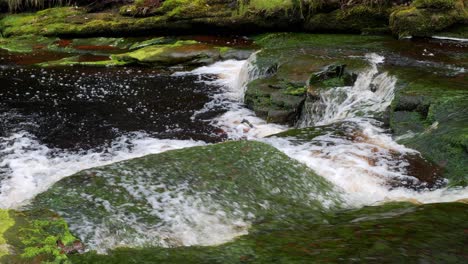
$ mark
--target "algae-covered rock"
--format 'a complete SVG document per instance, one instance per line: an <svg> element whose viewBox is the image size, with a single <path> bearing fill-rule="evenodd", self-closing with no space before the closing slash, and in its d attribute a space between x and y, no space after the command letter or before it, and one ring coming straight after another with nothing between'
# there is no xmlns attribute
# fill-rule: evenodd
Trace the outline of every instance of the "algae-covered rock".
<svg viewBox="0 0 468 264"><path fill-rule="evenodd" d="M209 64L221 59L220 49L216 47L209 45L197 43L196 41L179 41L173 44L154 45L142 48L128 53L113 55L111 59L122 62L131 62L162 65L169 66L181 64L190 65L200 65Z"/></svg>
<svg viewBox="0 0 468 264"><path fill-rule="evenodd" d="M65 221L56 214L46 210L30 211L24 211L4 210L0 209L0 263L70 263L67 254L75 253L84 250L84 245L71 234Z"/></svg>
<svg viewBox="0 0 468 264"><path fill-rule="evenodd" d="M468 169L466 165L468 161L468 118L468 112L466 107L468 103L468 92L466 88L466 77L463 73L452 76L446 76L417 69L410 70L406 67L404 71L395 71L399 78L398 84L400 88L392 105L392 109L390 117L390 124L396 135L400 137L399 142L419 151L427 158L435 162L444 169L444 177L449 179L451 185L467 185Z"/></svg>
<svg viewBox="0 0 468 264"><path fill-rule="evenodd" d="M99 67L126 66L129 62L113 60L108 57L86 56L73 56L71 57L67 57L59 60L51 61L44 62L36 64L37 66L44 67L70 66L80 66Z"/></svg>
<svg viewBox="0 0 468 264"><path fill-rule="evenodd" d="M313 15L306 21L304 26L306 30L314 32L328 32L332 31L334 32L357 33L386 33L389 31L388 26L388 19L389 15L387 9L386 9L363 5L360 5L345 9L338 9L330 13L321 13Z"/></svg>
<svg viewBox="0 0 468 264"><path fill-rule="evenodd" d="M0 38L0 49L6 50L10 52L14 52L23 53L32 52L36 50L46 50L48 46L54 43L58 39L54 38L51 38L33 35L26 35L22 36L9 38Z"/></svg>
<svg viewBox="0 0 468 264"><path fill-rule="evenodd" d="M468 227L468 205L459 203L432 204L419 206L406 203L391 203L386 205L375 206L354 210L346 210L331 214L328 222L318 224L304 218L295 225L285 224L272 230L258 230L225 245L209 247L186 247L167 249L158 248L136 249L122 248L111 251L106 255L101 255L91 252L81 255L75 255L70 258L75 263L230 263L318 263L363 262L370 263L405 262L409 263L428 262L444 262L463 263L465 258L466 235L464 230Z"/></svg>
<svg viewBox="0 0 468 264"><path fill-rule="evenodd" d="M57 212L69 222L72 230L82 238L89 246L102 252L108 249L123 246L135 247L161 246L165 247L220 244L240 235L246 234L250 225L254 228L258 226L273 226L279 223L290 221L294 216L306 214L313 221L320 221L329 209L340 205L340 198L327 181L313 173L308 167L292 160L271 146L259 142L239 141L166 152L161 154L151 155L98 168L87 170L62 180L44 193L36 197L32 206L36 208L49 208Z"/></svg>
<svg viewBox="0 0 468 264"><path fill-rule="evenodd" d="M309 86L329 86L353 83L352 72L360 70L367 66L362 49L366 50L367 46L381 37L372 36L320 35L285 33L265 34L256 39L256 43L264 48L256 54L252 64L256 70L257 78L248 84L244 100L247 106L254 110L256 114L270 122L294 125L301 113L302 108ZM351 70L333 75L335 79L331 78L310 81L311 74L323 71L331 64L346 65ZM342 49L346 47L346 52ZM327 85L322 85L323 81Z"/></svg>
<svg viewBox="0 0 468 264"><path fill-rule="evenodd" d="M465 24L468 23L468 9L463 0L420 0L414 2L412 6L405 8L399 9L393 12L390 17L390 26L394 34L400 37L414 36L423 37L433 36L437 32L439 32L459 23Z"/></svg>

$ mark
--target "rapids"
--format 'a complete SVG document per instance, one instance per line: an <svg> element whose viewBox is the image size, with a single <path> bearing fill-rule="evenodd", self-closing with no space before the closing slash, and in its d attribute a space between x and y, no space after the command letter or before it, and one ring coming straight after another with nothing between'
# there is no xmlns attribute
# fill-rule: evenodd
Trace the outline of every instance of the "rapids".
<svg viewBox="0 0 468 264"><path fill-rule="evenodd" d="M13 79L12 87L24 87L31 90L30 98L22 98L17 89L12 89L3 94L16 102L10 109L2 112L3 124L0 136L0 208L21 208L37 195L45 191L58 181L82 170L165 151L209 144L227 139L234 140L253 140L267 143L310 168L333 184L336 192L344 198L345 205L352 208L394 201L410 201L418 203L450 202L468 198L468 188L447 188L445 180L432 186L418 181L410 168L413 157L419 157L419 153L398 143L378 118L394 100L397 78L381 70L380 65L386 60L383 55L372 53L363 57L371 65L361 72L353 86L335 87L321 94L319 101L305 104L297 129L315 126L326 131L308 142L294 137L282 137L280 133L292 128L286 126L268 123L246 108L243 101L247 83L265 74L255 67L256 53L246 61L231 60L223 61L185 72L178 72L168 76L152 72L149 78L138 73L133 82L110 83L114 73L96 74L97 83L85 77L86 72L67 73L66 78L55 78L62 73L29 72L18 74L21 78L28 74L32 80L39 74L40 85L58 84L58 87L72 87L73 82L80 83L78 90L64 94L62 90L38 91L31 88L31 83ZM231 219L225 215L213 215L207 210L217 203L177 193L165 196L164 211L157 215L168 223L164 235L173 240L179 241L177 245L216 245L248 233L249 222L241 219ZM44 137L42 133L53 128L45 126L50 120L44 121L44 116L33 115L22 103L26 100L35 100L42 104L53 104L65 107L71 119L83 112L79 107L71 109L65 106L73 102L90 102L101 103L108 100L125 108L129 112L117 117L99 112L96 119L92 108L84 108L88 119L80 120L79 137L93 143L84 146L67 141L72 135L63 134L56 137ZM90 242L90 248L102 253L121 245L144 246L150 241L161 238L161 233L130 218L123 217L120 211L115 216L133 223L137 235L128 236L111 233L106 226L71 225L71 229ZM166 83L177 82L185 88L184 103L196 97L198 102L177 113L172 112L171 103L163 104L164 94L153 94L151 88L161 85L153 80ZM96 139L92 134L103 127L93 127L94 122L101 118L109 123L110 134ZM162 117L156 124L139 127L126 124L123 120L133 118L144 124L162 112ZM145 86L131 95L132 87L138 87L138 80L144 79ZM163 90L171 96L181 91L174 92L174 85L169 85ZM152 190L143 190L149 201L157 195ZM190 218L189 222L179 221L174 212ZM159 108L151 108L155 101L147 99L155 96L161 99L156 102ZM172 247L176 244L157 243L156 246ZM174 119L178 120L176 127L166 126ZM334 133L333 129L344 131L344 135ZM122 101L113 101L116 97L123 96ZM141 113L131 107L135 103ZM8 68L14 73L22 70ZM406 188L414 184L419 188ZM103 104L104 109L113 105ZM131 185L129 189L142 187ZM117 75L123 80L126 75ZM7 120L16 120L13 125ZM0 107L8 109L8 104ZM62 117L56 112L58 120Z"/></svg>

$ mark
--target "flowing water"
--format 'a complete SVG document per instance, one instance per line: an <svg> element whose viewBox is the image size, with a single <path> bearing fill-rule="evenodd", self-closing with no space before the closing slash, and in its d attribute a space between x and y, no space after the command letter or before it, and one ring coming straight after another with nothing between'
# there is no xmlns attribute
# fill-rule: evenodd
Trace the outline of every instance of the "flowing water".
<svg viewBox="0 0 468 264"><path fill-rule="evenodd" d="M85 169L164 151L214 143L228 139L233 140L247 139L260 141L272 145L292 158L306 165L333 184L348 206L352 208L392 201L410 201L422 203L447 202L468 198L468 188L445 188L445 180L421 181L413 167L422 160L418 152L397 143L378 118L394 100L397 78L379 68L385 56L371 53L364 57L371 65L361 72L353 86L336 87L321 93L319 101L305 104L298 128L316 127L323 132L311 140L302 140L297 137L269 136L291 129L286 126L267 123L242 104L247 82L262 76L262 72L254 67L255 53L246 61L227 60L186 72L170 74L140 68L112 69L41 69L3 65L0 80L7 87L1 89L0 118L0 208L19 208L63 178ZM122 245L140 246L148 245L148 241L179 241L176 243L154 242L157 246L194 245L211 245L223 243L246 233L250 223L239 218L231 219L221 212L217 216L210 213L217 203L195 196L184 196L184 190L176 190L162 198L156 198L156 190L143 188L138 191L152 206L166 208L158 216L168 223L156 230L118 213L114 217L133 222L136 233L130 237L110 232L106 226L72 225L71 229L99 252ZM143 182L136 179L132 184Z"/></svg>
<svg viewBox="0 0 468 264"><path fill-rule="evenodd" d="M391 201L412 201L422 203L447 202L463 199L468 196L468 188L431 188L427 183L423 183L415 190L403 187L392 187L391 182L397 181L402 185L419 182L410 168L416 159L421 159L418 152L397 143L388 132L382 127L382 123L372 117L383 113L394 98L396 78L385 72L380 72L378 66L385 58L377 54L367 54L366 58L372 65L359 75L353 87L336 87L321 94L320 101L307 106L298 127L321 126L340 124L349 134L345 136L337 136L333 131L317 137L309 142L298 142L293 138L265 137L288 129L288 127L267 123L242 105L243 91L246 78L251 80L257 78L260 74L257 69L252 69L252 63L248 61L241 63L233 61L220 62L208 67L195 70L190 74L216 74L221 78L207 83L217 83L224 86L224 93L216 96L216 102L226 100L224 107L230 109L225 113L212 120L212 124L223 129L231 139L243 139L258 140L271 144L291 157L305 164L337 186L347 197L348 204L353 207ZM436 183L434 187L445 185L443 181ZM212 107L210 102L207 107Z"/></svg>

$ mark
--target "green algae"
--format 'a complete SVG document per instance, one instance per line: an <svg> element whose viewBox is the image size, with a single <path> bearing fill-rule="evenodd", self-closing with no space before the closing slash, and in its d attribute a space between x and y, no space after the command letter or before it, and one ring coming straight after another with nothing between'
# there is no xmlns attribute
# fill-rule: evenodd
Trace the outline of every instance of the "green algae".
<svg viewBox="0 0 468 264"><path fill-rule="evenodd" d="M59 60L53 61L49 61L36 64L36 66L42 67L46 67L69 66L78 66L99 67L105 67L124 66L129 64L128 62L115 60L111 59L106 60L90 61L86 61L82 60L80 56L73 56L71 57L67 57Z"/></svg>
<svg viewBox="0 0 468 264"><path fill-rule="evenodd" d="M393 12L390 17L390 26L393 33L401 38L409 36L427 37L432 36L436 33L442 31L460 23L465 24L468 18L468 11L463 0L448 1L430 0L422 0L420 1L416 1L409 7L399 9Z"/></svg>
<svg viewBox="0 0 468 264"><path fill-rule="evenodd" d="M245 14L250 12L255 13L260 13L264 12L269 13L273 13L278 11L282 11L286 12L291 9L295 7L295 1L291 0L251 0L249 1L240 1L239 6L239 10L240 14Z"/></svg>
<svg viewBox="0 0 468 264"><path fill-rule="evenodd" d="M6 210L1 210L0 208L0 259L4 256L9 254L10 253L9 246L5 238L5 232L15 224L14 220L10 217L9 212Z"/></svg>
<svg viewBox="0 0 468 264"><path fill-rule="evenodd" d="M220 210L227 217L224 221L229 224L229 219L240 219L251 222L254 229L260 226L273 227L282 222L287 222L296 215L307 215L310 221L320 221L330 209L341 205L340 195L333 190L333 186L308 168L270 146L263 143L246 141L237 141L202 147L197 147L161 153L84 171L60 181L51 188L34 199L32 208L49 208L60 213L72 226L81 226L85 222L94 226L102 226L103 221L110 224L105 226L112 232L119 232L119 237L131 237L137 235L139 239L144 239L145 234L137 233L138 226L152 226L165 228L169 224L166 215L170 215L173 204L165 204L166 196L183 198L184 203L180 206L189 206L206 214L219 215ZM153 238L150 244L171 243L170 236L163 241ZM161 201L160 208L153 208L152 202L156 199ZM130 219L140 219L134 224ZM197 222L189 223L197 228ZM148 191L138 190L149 187ZM181 217L186 217L181 210Z"/></svg>
<svg viewBox="0 0 468 264"><path fill-rule="evenodd" d="M396 263L407 262L412 263L432 261L456 263L464 263L465 231L467 227L468 205L456 203L419 205L405 203L392 203L383 205L338 211L330 215L325 223L310 222L307 218L297 219L294 225L287 223L274 229L253 230L250 234L223 245L210 247L184 247L168 249L157 248L135 249L123 248L111 251L106 255L101 255L91 252L70 257L73 263L145 263L150 262L185 263L335 263L339 262Z"/></svg>
<svg viewBox="0 0 468 264"><path fill-rule="evenodd" d="M43 37L34 35L25 35L16 37L8 38L0 38L0 49L6 50L10 52L21 53L27 53L32 52L36 50L45 50L50 45L54 43L58 39L54 38Z"/></svg>
<svg viewBox="0 0 468 264"><path fill-rule="evenodd" d="M387 11L369 6L362 5L358 5L347 9L339 9L329 13L313 14L305 24L305 29L310 31L321 32L333 31L334 32L359 33L370 33L374 32L385 33L389 31L388 26L388 19L389 15Z"/></svg>
<svg viewBox="0 0 468 264"><path fill-rule="evenodd" d="M397 70L391 70L392 73L397 75L399 79L398 84L399 88L391 107L390 125L396 136L403 136L399 142L419 151L428 159L444 168L444 177L449 178L451 186L466 186L468 171L465 165L468 161L468 129L466 125L468 121L467 117L468 93L464 79L456 76L443 76L418 69L410 69L406 68L401 72Z"/></svg>
<svg viewBox="0 0 468 264"><path fill-rule="evenodd" d="M450 9L455 8L458 1L459 0L415 0L413 4L413 6L417 7L418 8L424 8L443 9Z"/></svg>
<svg viewBox="0 0 468 264"><path fill-rule="evenodd" d="M220 47L202 43L192 40L180 40L171 44L164 44L147 46L127 53L112 55L112 60L122 63L136 63L158 65L162 66L183 65L204 65L212 63L222 59L245 59L253 52L249 50L246 51L238 50L228 47Z"/></svg>
<svg viewBox="0 0 468 264"><path fill-rule="evenodd" d="M133 51L126 53L111 56L113 60L121 62L142 63L147 63L164 65L168 66L181 64L198 65L213 63L221 58L221 53L219 48L209 45L199 43L195 41L188 40L186 41L178 41L172 44L152 45Z"/></svg>
<svg viewBox="0 0 468 264"><path fill-rule="evenodd" d="M65 246L70 245L78 240L70 233L67 223L57 215L46 210L32 211L24 211L0 210L0 232L0 248L7 250L1 251L0 260L3 263L36 263L39 261L42 263L71 263L66 255L58 245L58 240Z"/></svg>

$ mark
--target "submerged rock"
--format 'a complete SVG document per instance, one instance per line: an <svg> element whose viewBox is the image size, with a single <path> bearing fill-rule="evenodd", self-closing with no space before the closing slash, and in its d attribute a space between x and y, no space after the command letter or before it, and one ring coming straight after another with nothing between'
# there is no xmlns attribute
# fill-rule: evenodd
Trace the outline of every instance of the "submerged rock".
<svg viewBox="0 0 468 264"><path fill-rule="evenodd" d="M69 222L72 229L92 248L102 252L112 248L123 246L137 247L158 246L167 247L220 244L247 233L251 224L253 228L264 225L273 226L279 223L286 222L298 215L308 214L311 221L320 221L329 209L340 205L340 197L328 182L314 173L304 165L292 160L271 146L259 142L237 141L202 147L191 148L151 155L98 168L87 170L62 180L44 193L36 197L32 206L36 208L49 208L57 212Z"/></svg>

